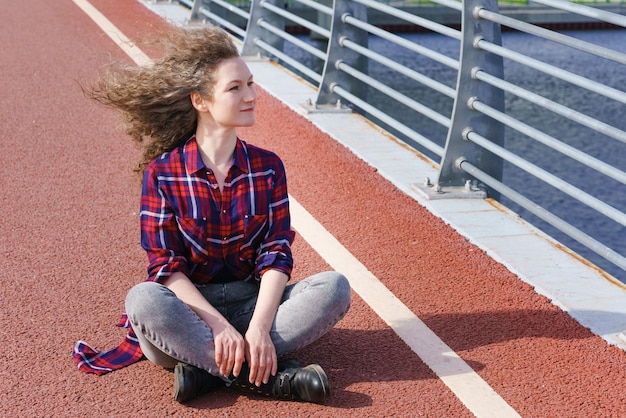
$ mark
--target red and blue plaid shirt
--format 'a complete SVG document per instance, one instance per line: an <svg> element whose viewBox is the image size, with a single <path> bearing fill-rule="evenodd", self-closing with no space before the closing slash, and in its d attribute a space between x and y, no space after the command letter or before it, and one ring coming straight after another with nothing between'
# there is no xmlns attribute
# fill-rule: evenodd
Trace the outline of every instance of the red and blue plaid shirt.
<svg viewBox="0 0 626 418"><path fill-rule="evenodd" d="M149 261L147 281L162 281L175 272L182 272L196 284L208 284L218 273L227 271L229 277L239 280L259 280L265 271L275 269L290 275L293 264L291 249L294 233L291 229L285 171L281 160L275 154L238 140L235 149L233 163L221 192L213 174L202 161L195 137L191 137L183 146L161 156L150 163L145 172L142 191L140 220L141 224L141 244L147 253ZM132 328L123 343L112 351L98 352L81 340L76 344L73 355L81 371L103 374L136 362L143 356ZM130 327L125 315L118 325Z"/></svg>

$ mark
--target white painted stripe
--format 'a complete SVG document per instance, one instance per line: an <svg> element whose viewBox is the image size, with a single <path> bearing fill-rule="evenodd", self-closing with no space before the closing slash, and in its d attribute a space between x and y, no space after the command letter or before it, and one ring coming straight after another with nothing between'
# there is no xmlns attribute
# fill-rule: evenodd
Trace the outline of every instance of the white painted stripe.
<svg viewBox="0 0 626 418"><path fill-rule="evenodd" d="M353 290L368 304L433 371L473 414L480 418L492 417L496 418L519 417L516 411L501 398L487 383L392 293L300 204L290 195L290 206L293 226L298 232L325 261L334 269L347 277ZM125 53L139 65L150 62L149 58L138 48L103 15L85 0L73 0Z"/></svg>
<svg viewBox="0 0 626 418"><path fill-rule="evenodd" d="M478 417L518 417L517 412L509 405L468 365L391 292L357 259L309 213L290 195L290 204L293 226L298 232L331 267L347 277L353 290L387 323L454 393L471 412Z"/></svg>
<svg viewBox="0 0 626 418"><path fill-rule="evenodd" d="M133 61L139 65L149 64L152 60L141 50L110 21L86 0L73 0L75 4L89 16L102 30L106 34L117 44L119 48L123 50Z"/></svg>

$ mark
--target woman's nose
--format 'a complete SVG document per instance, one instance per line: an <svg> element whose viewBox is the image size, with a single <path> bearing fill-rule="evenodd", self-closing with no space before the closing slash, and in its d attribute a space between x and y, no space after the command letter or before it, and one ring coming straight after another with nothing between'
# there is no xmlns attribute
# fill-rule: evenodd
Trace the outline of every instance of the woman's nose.
<svg viewBox="0 0 626 418"><path fill-rule="evenodd" d="M247 102L251 102L255 101L257 97L257 93L254 87L255 86L249 86L247 90L247 93L244 98Z"/></svg>

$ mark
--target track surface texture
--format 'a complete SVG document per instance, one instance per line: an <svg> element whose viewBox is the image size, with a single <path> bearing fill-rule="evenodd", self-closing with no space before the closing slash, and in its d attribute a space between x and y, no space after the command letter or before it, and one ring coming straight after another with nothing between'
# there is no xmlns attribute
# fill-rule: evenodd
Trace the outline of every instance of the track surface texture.
<svg viewBox="0 0 626 418"><path fill-rule="evenodd" d="M334 397L326 406L271 400L228 389L218 390L183 406L172 400L173 374L146 361L100 377L78 372L71 356L72 345L82 338L98 349L110 349L121 341L125 332L115 327L128 289L145 278L146 259L139 245L138 210L140 183L132 172L139 153L122 131L116 114L85 99L79 86L95 80L99 69L112 58L129 59L71 0L4 1L0 6L1 137L0 194L4 218L0 225L0 313L4 319L1 332L0 417L64 416L137 416L348 417L469 417L473 415L463 403L356 293L350 313L328 335L296 355L303 362L319 362L328 372ZM259 87L257 125L239 132L246 141L274 150L285 160L291 195L484 380L522 417L626 417L626 354L590 332L380 176L373 169ZM90 2L132 40L159 32L166 24L135 0L95 0ZM293 281L330 266L298 235L294 247L296 263Z"/></svg>

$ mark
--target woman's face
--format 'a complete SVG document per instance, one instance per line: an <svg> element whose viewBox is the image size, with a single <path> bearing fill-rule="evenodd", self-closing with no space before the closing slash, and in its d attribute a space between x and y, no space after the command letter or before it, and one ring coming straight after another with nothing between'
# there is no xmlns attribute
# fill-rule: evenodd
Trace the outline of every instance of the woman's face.
<svg viewBox="0 0 626 418"><path fill-rule="evenodd" d="M205 101L207 112L206 116L221 128L232 128L250 126L254 124L255 120L254 110L257 97L254 87L253 77L244 61L239 57L224 60L218 65L215 76L215 82L212 99Z"/></svg>

